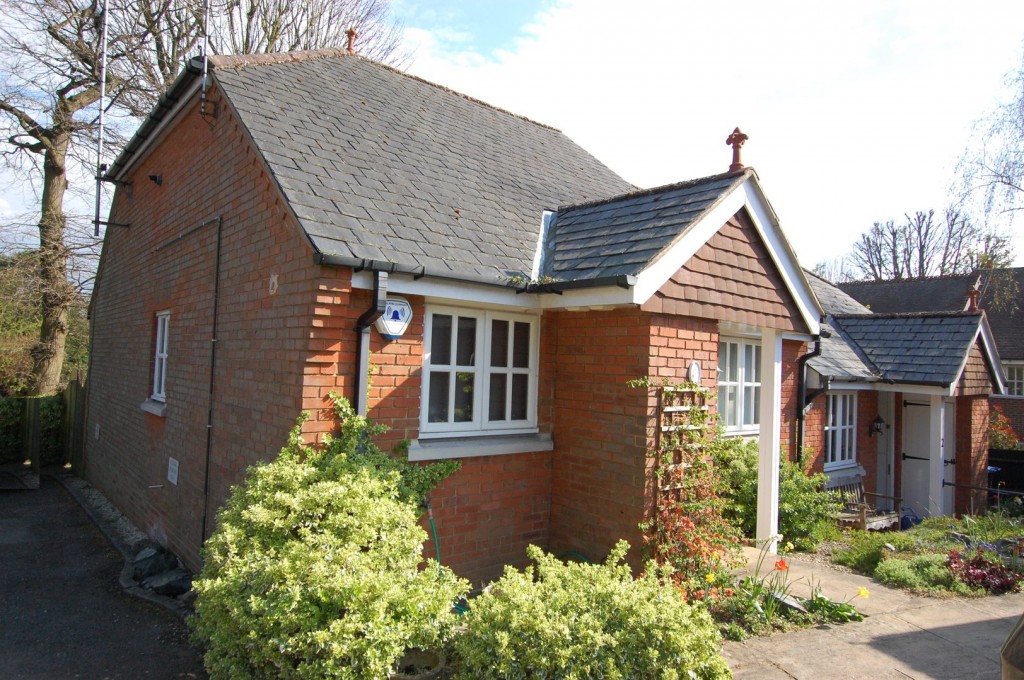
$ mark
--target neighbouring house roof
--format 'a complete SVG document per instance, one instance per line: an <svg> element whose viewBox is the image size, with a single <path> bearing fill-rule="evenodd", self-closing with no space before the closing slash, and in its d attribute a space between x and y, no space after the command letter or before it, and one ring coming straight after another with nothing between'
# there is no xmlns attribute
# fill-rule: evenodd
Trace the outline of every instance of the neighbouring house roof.
<svg viewBox="0 0 1024 680"><path fill-rule="evenodd" d="M875 281L839 283L841 289L876 312L884 313L899 312L946 312L967 310L969 301L969 290L976 286L981 290L977 305L986 311L986 316L1001 357L1005 359L1024 359L1024 305L1017 301L1024 299L1024 268L1008 268L966 275L935 277L894 281Z"/></svg>
<svg viewBox="0 0 1024 680"><path fill-rule="evenodd" d="M753 171L746 170L703 178L573 206L560 207L548 230L540 271L541 276L561 280L595 279L640 274L662 251L686 234L687 230L728 192L748 178Z"/></svg>
<svg viewBox="0 0 1024 680"><path fill-rule="evenodd" d="M857 345L871 363L878 368L885 380L905 383L947 387L956 383L969 353L978 338L984 318L982 312L958 312L954 313L845 315L833 316L834 324Z"/></svg>

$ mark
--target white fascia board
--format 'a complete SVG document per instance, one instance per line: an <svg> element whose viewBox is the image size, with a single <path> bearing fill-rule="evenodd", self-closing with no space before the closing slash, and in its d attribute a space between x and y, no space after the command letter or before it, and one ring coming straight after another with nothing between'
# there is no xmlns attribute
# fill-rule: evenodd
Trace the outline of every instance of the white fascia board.
<svg viewBox="0 0 1024 680"><path fill-rule="evenodd" d="M130 174L132 168L147 158L150 151L157 145L162 142L172 127L177 124L177 119L187 107L191 104L193 97L201 88L201 77L185 91L169 112L142 144L132 155L128 162L113 178L119 180Z"/></svg>
<svg viewBox="0 0 1024 680"><path fill-rule="evenodd" d="M417 279L410 274L389 274L388 283L388 293L421 296L435 300L512 308L522 311L537 311L541 309L536 295L516 292L515 288L508 288L424 277ZM353 288L373 290L373 276L371 272L365 271L353 272L352 279Z"/></svg>
<svg viewBox="0 0 1024 680"><path fill-rule="evenodd" d="M544 294L536 296L541 307L546 310L579 309L597 307L612 307L635 306L633 299L633 290L614 286L607 287L572 289L564 291L560 294Z"/></svg>
<svg viewBox="0 0 1024 680"><path fill-rule="evenodd" d="M990 326L987 322L987 317L983 316L979 328L979 335L982 339L982 350L989 363L990 372L995 373L997 394L1006 394L1006 387L1002 364L998 351L998 348L992 335Z"/></svg>
<svg viewBox="0 0 1024 680"><path fill-rule="evenodd" d="M776 216L753 177L748 177L745 181L735 187L706 212L640 274L633 292L633 303L641 305L651 298L727 221L745 207L784 283L796 302L802 318L812 335L817 335L820 330L820 319L823 313L808 283L792 250L782 233Z"/></svg>
<svg viewBox="0 0 1024 680"><path fill-rule="evenodd" d="M840 391L877 391L877 383L855 382L846 382L834 380L829 383L829 392Z"/></svg>
<svg viewBox="0 0 1024 680"><path fill-rule="evenodd" d="M873 387L876 391L883 392L902 392L906 394L938 395L939 396L951 396L954 389L950 387L915 385L916 384L884 383L873 383Z"/></svg>

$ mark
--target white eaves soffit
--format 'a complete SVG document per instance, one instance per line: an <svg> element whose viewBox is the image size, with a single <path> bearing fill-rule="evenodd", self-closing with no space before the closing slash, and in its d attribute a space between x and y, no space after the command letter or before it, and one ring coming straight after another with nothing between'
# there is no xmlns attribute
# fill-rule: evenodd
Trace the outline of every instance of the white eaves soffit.
<svg viewBox="0 0 1024 680"><path fill-rule="evenodd" d="M638 275L638 281L632 292L632 301L639 306L646 302L731 218L745 208L786 287L793 297L803 319L812 336L819 333L822 310L805 277L794 252L783 234L776 215L766 199L754 176L735 187L710 208Z"/></svg>

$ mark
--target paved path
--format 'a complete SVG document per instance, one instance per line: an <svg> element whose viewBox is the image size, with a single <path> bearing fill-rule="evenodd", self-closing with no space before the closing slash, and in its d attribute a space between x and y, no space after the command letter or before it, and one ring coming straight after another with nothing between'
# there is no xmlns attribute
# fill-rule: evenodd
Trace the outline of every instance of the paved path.
<svg viewBox="0 0 1024 680"><path fill-rule="evenodd" d="M39 490L0 490L0 676L7 680L55 680L69 678L93 680L206 678L198 652L189 645L187 628L178 616L154 604L124 595L117 583L124 560L58 482L43 476Z"/></svg>
<svg viewBox="0 0 1024 680"><path fill-rule="evenodd" d="M855 598L853 603L868 617L862 622L822 627L725 644L724 654L736 679L776 680L785 678L812 679L897 678L967 680L1001 678L999 648L1024 610L1024 594L972 599L940 599L916 596L883 586L870 579L809 563L798 556L788 558L794 595L807 596L812 582L820 582L824 593L834 600L845 600L856 595L859 587L867 587L871 594L867 599ZM749 549L745 556L755 563L757 552ZM771 569L772 559L761 570Z"/></svg>

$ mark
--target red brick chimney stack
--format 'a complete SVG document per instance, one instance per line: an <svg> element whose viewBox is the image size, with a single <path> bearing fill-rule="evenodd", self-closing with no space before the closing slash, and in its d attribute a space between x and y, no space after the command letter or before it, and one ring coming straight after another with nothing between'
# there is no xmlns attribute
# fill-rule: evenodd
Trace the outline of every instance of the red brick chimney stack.
<svg viewBox="0 0 1024 680"><path fill-rule="evenodd" d="M348 53L353 55L356 54L355 47L355 42L357 37L357 33L354 28L350 28L345 32L348 38L347 49Z"/></svg>
<svg viewBox="0 0 1024 680"><path fill-rule="evenodd" d="M978 310L978 298L979 292L978 288L972 286L968 292L968 298L969 298L967 311L974 312Z"/></svg>
<svg viewBox="0 0 1024 680"><path fill-rule="evenodd" d="M742 133L740 129L736 127L726 140L726 144L733 147L732 163L729 168L729 172L734 172L745 169L741 159L741 148L745 142L749 139L748 135Z"/></svg>

